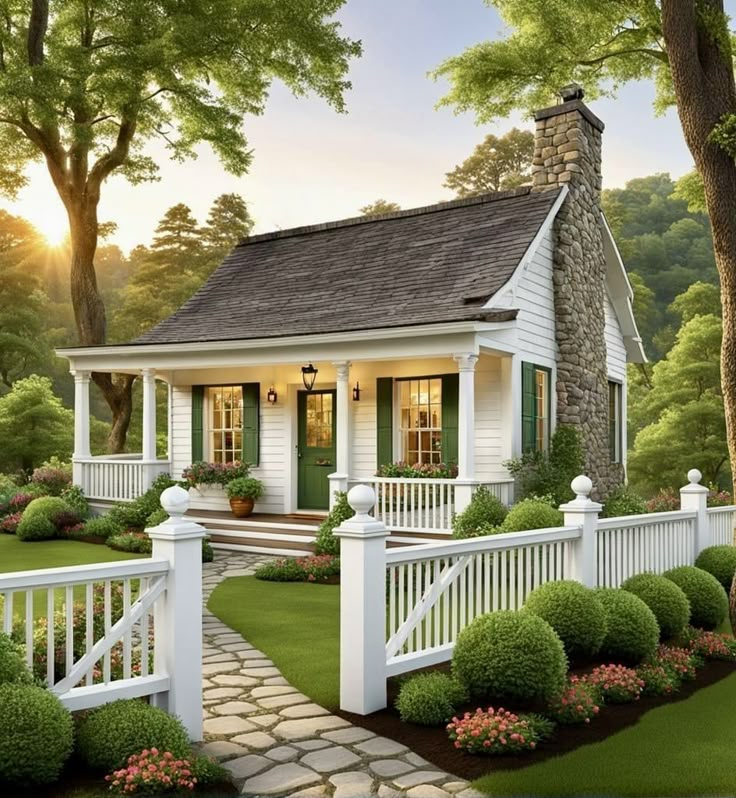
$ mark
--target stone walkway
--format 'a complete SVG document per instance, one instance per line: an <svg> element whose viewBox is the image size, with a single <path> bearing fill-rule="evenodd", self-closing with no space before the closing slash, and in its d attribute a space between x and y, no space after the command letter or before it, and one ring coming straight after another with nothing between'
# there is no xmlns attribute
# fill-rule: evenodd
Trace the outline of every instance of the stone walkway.
<svg viewBox="0 0 736 798"><path fill-rule="evenodd" d="M242 794L253 798L267 796L361 798L365 796L423 798L481 798L468 784L441 771L400 744L353 725L313 703L288 683L269 659L205 609L203 623L204 723L205 741L203 751L221 761L231 773ZM205 602L216 585L225 578L250 574L258 564L270 558L260 555L217 551L214 563L205 564L203 579Z"/></svg>

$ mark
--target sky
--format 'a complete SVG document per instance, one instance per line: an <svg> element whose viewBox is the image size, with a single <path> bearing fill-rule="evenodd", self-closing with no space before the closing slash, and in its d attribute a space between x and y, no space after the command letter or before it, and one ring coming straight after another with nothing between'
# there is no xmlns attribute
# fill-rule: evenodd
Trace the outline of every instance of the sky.
<svg viewBox="0 0 736 798"><path fill-rule="evenodd" d="M348 0L339 15L345 35L363 41L364 55L352 63L346 114L339 114L317 97L296 99L282 86L274 84L264 115L244 119L244 128L255 158L248 174L240 179L228 174L208 148L201 148L198 159L180 165L169 161L163 148L153 144L148 150L161 164L161 182L133 187L115 176L104 186L99 219L118 222L118 232L109 240L127 251L138 243L150 243L155 226L167 208L179 202L187 204L202 224L212 202L220 193L237 192L245 198L256 222L255 233L355 216L360 207L381 197L407 208L453 198L443 185L445 173L464 160L487 133L502 134L513 126L532 127L533 123L519 116L478 127L471 114L455 115L450 108L434 109L448 86L430 80L427 73L447 58L480 41L503 35L503 22L482 0ZM627 179L667 171L675 178L693 168L674 110L657 119L652 111L653 89L649 83L628 84L615 99L594 101L590 107L605 123L603 165L605 187L623 186ZM15 202L0 201L0 206L31 220L56 244L66 231L66 217L43 166L39 164L29 170L30 183Z"/></svg>

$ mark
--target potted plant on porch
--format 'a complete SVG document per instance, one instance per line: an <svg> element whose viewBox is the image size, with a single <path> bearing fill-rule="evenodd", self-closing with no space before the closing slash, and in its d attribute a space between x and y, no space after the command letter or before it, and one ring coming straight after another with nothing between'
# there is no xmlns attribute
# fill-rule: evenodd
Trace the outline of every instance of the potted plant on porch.
<svg viewBox="0 0 736 798"><path fill-rule="evenodd" d="M244 517L249 516L252 512L255 501L263 495L264 487L262 482L252 477L239 477L226 484L225 489L233 514L237 517Z"/></svg>

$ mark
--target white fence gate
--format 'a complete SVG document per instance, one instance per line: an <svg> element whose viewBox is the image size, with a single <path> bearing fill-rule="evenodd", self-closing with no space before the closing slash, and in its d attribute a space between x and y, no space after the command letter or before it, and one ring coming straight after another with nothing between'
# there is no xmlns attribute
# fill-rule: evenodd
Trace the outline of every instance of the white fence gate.
<svg viewBox="0 0 736 798"><path fill-rule="evenodd" d="M702 475L694 469L688 473L689 484L682 489L680 511L600 519L601 506L589 499L593 483L585 476L577 477L571 484L577 498L560 508L564 513L564 527L390 549L386 548L387 531L380 514L371 517L376 495L366 484L354 487L347 498L357 514L334 531L341 541L341 708L364 715L385 707L387 677L449 660L458 635L476 616L489 611L520 608L531 590L548 581L573 578L589 586L619 587L629 576L646 571L662 572L678 565L692 564L703 547L716 544L733 544L736 505L707 509L708 489L699 484Z"/></svg>
<svg viewBox="0 0 736 798"><path fill-rule="evenodd" d="M203 527L182 518L188 506L188 493L175 486L164 491L160 502L171 518L148 532L153 542L152 558L118 562L0 574L0 596L3 632L17 636L23 642L28 665L71 711L89 708L121 698L151 696L153 703L180 717L193 740L202 739L201 633L202 595L201 539L206 535Z"/></svg>

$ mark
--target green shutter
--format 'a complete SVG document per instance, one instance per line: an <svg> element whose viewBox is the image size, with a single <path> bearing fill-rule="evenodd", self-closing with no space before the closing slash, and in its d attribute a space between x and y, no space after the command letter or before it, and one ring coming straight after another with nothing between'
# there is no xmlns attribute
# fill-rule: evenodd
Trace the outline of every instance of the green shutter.
<svg viewBox="0 0 736 798"><path fill-rule="evenodd" d="M459 385L459 374L442 375L442 460L446 463L458 464L458 431Z"/></svg>
<svg viewBox="0 0 736 798"><path fill-rule="evenodd" d="M522 399L521 416L522 438L522 452L532 451L536 450L536 398L535 367L532 363L522 362Z"/></svg>
<svg viewBox="0 0 736 798"><path fill-rule="evenodd" d="M260 383L247 383L242 385L243 401L243 461L255 466L259 466L260 414Z"/></svg>
<svg viewBox="0 0 736 798"><path fill-rule="evenodd" d="M376 379L376 403L377 439L377 467L393 462L393 378L385 377Z"/></svg>
<svg viewBox="0 0 736 798"><path fill-rule="evenodd" d="M203 415L204 395L204 386L200 385L192 386L191 442L192 453L191 456L192 462L203 461L203 455L204 421Z"/></svg>

